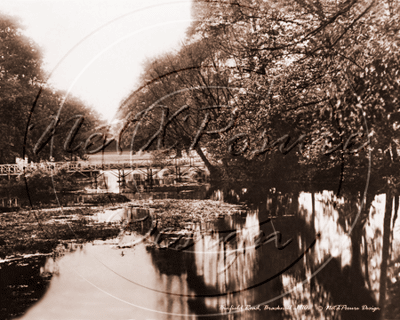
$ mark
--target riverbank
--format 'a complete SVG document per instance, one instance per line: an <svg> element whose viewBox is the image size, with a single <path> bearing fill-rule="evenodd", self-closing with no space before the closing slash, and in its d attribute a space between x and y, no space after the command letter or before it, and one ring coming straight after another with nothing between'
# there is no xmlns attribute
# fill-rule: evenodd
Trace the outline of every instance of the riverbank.
<svg viewBox="0 0 400 320"><path fill-rule="evenodd" d="M12 258L27 254L44 253L49 253L53 251L58 244L64 240L72 240L83 242L99 239L105 239L117 236L120 230L120 223L99 223L92 219L88 219L88 216L93 215L105 207L71 207L63 209L59 208L37 210L0 213L0 259ZM110 209L117 206L109 206Z"/></svg>
<svg viewBox="0 0 400 320"><path fill-rule="evenodd" d="M99 222L91 217L102 211L132 206L151 209L153 214L149 228L156 225L159 230L168 229L180 230L197 223L211 222L226 215L245 212L245 207L238 205L234 205L211 200L164 199L162 200L136 200L128 203L97 207L79 207L59 208L0 213L0 259L13 259L27 255L40 253L44 254L53 252L57 245L65 241L89 242L98 239L102 240L117 237L123 227L122 221L106 222ZM133 232L137 225L133 224L129 229Z"/></svg>

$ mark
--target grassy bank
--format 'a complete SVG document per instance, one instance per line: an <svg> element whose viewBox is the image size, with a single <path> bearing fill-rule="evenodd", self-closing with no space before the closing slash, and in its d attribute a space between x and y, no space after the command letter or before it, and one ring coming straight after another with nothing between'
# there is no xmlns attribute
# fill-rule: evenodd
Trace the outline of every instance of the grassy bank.
<svg viewBox="0 0 400 320"><path fill-rule="evenodd" d="M63 240L75 240L84 242L96 239L104 239L117 236L120 230L120 224L116 223L98 223L86 217L92 215L102 209L101 207L81 207L61 210L61 208L26 211L0 213L0 258L4 258L23 254L39 253L49 253ZM64 218L69 218L67 224Z"/></svg>

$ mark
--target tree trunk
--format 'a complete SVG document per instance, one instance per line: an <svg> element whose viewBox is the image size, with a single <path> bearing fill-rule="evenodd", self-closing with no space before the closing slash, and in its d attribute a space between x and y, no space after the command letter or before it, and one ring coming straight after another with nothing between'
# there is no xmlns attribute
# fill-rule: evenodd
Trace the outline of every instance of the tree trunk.
<svg viewBox="0 0 400 320"><path fill-rule="evenodd" d="M176 158L182 158L182 149L179 145L176 149Z"/></svg>
<svg viewBox="0 0 400 320"><path fill-rule="evenodd" d="M315 229L315 193L313 190L311 194L312 198L312 210L311 225L312 231L315 235L316 230Z"/></svg>
<svg viewBox="0 0 400 320"><path fill-rule="evenodd" d="M386 201L384 221L383 228L383 237L382 254L382 258L380 279L379 302L379 306L381 310L381 316L384 317L385 309L384 311L385 306L387 282L387 272L389 256L390 232L391 218L393 206L392 202L393 202L392 192L389 189L386 194Z"/></svg>
<svg viewBox="0 0 400 320"><path fill-rule="evenodd" d="M299 199L298 201L299 196L299 192L297 191L292 193L292 208L291 213L297 216L298 216L299 208Z"/></svg>
<svg viewBox="0 0 400 320"><path fill-rule="evenodd" d="M371 282L369 275L369 265L368 252L369 254L367 238L365 228L364 230L364 235L363 233L364 243L364 251L365 257L364 261L365 275L365 280L368 286L368 288L371 292L372 291Z"/></svg>
<svg viewBox="0 0 400 320"><path fill-rule="evenodd" d="M209 171L210 173L210 178L211 180L215 180L219 178L220 176L220 171L213 165L212 165L204 154L199 145L197 145L195 150L202 160Z"/></svg>
<svg viewBox="0 0 400 320"><path fill-rule="evenodd" d="M361 221L357 221L351 233L352 258L351 263L351 271L350 269L351 274L352 284L357 288L363 287L364 283L364 278L362 274L361 259L361 252L360 248L362 236L363 225Z"/></svg>
<svg viewBox="0 0 400 320"><path fill-rule="evenodd" d="M390 257L392 257L393 251L393 246L394 230L396 222L398 216L399 204L399 196L400 195L396 194L394 196L395 201L394 204L395 204L394 208L394 212L391 226L390 239Z"/></svg>

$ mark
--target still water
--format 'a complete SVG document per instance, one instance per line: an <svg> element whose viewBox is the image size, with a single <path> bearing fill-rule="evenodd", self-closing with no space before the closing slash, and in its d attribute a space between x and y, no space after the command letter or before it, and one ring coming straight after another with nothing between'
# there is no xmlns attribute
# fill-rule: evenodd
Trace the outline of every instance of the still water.
<svg viewBox="0 0 400 320"><path fill-rule="evenodd" d="M196 225L179 240L157 233L142 242L143 234L129 234L117 239L70 246L58 257L47 257L35 262L25 261L26 265L36 266L35 281L41 283L40 276L48 276L46 284L42 285L36 301L20 319L175 319L179 318L198 319L379 319L379 292L383 217L385 202L385 195L376 196L371 206L368 218L359 237L349 233L352 219L343 221L343 208L354 217L358 211L339 199L334 200L340 205L333 205L333 193L325 191L317 194L303 193L281 196L278 211L272 198L245 213L219 219L211 226ZM113 212L102 213L101 220L128 218L129 213L124 208ZM399 226L395 225L393 261L398 261ZM19 273L21 266L13 265L10 273ZM394 274L389 278L392 285L396 284L398 276ZM392 302L394 295L389 292L387 298L389 306ZM138 244L132 247L123 246L133 242ZM28 287L33 285L27 281Z"/></svg>

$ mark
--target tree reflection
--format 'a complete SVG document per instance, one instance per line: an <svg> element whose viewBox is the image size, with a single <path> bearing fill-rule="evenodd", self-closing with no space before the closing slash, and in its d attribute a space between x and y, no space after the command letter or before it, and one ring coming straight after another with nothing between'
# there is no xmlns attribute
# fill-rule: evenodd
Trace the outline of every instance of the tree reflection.
<svg viewBox="0 0 400 320"><path fill-rule="evenodd" d="M389 258L390 253L395 261L399 260L398 250L389 243L396 239L393 216L387 234L384 224L385 208L392 211L386 201L372 193L368 195L366 203L361 211L361 195L349 193L342 197L337 197L331 192L285 192L275 190L247 212L247 217L225 217L214 224L213 229L204 231L198 228L193 245L185 252L169 249L161 251L155 248L150 250L153 262L163 278L163 288L171 288L171 276L179 278L179 286L188 294L177 299L166 295L166 299L185 306L193 315L222 315L226 318L257 319L271 318L275 319L378 319L382 314L378 309L387 306L385 315L393 313L393 298L397 296L394 285L398 278L394 272L400 268L400 261L395 265ZM258 247L256 241L261 231L267 235L279 231L282 235L282 243L292 238L292 243L282 250L277 249L273 241ZM229 307L247 306L269 305L270 310L241 312L239 316L229 312ZM224 231L236 230L235 236L226 241ZM379 301L383 291L388 291L387 302ZM384 284L388 270L392 277L386 289ZM314 241L316 245L310 250L306 250ZM386 233L390 241L382 241ZM283 309L271 311L274 306ZM268 223L261 223L267 219L273 219ZM387 258L388 264L381 263ZM395 201L394 207L398 209ZM298 261L292 266L293 261Z"/></svg>
<svg viewBox="0 0 400 320"><path fill-rule="evenodd" d="M43 256L27 259L0 263L0 318L5 320L14 318L23 315L29 307L30 307L43 297L48 288L52 275L52 274L45 271L44 268L47 258L48 257Z"/></svg>

